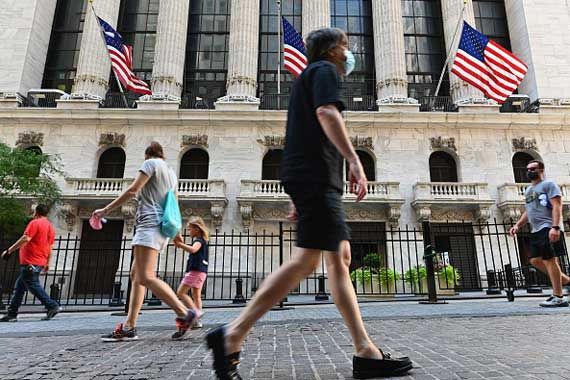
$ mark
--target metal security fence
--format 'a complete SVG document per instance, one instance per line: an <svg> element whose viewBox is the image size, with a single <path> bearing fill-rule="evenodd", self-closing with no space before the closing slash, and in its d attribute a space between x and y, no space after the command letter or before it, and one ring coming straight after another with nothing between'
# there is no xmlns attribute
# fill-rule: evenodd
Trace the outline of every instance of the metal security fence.
<svg viewBox="0 0 570 380"><path fill-rule="evenodd" d="M529 230L521 232L515 240L507 234L512 224L494 221L487 223L424 223L421 228L409 227L391 228L382 223L351 223L351 253L350 276L357 295L365 297L426 296L430 287L431 293L448 296L477 291L482 295L499 294L505 290L525 289L529 292L540 292L549 285L548 277L528 264ZM93 240L83 239L69 235L56 238L49 269L41 278L47 292L64 306L123 306L128 303L133 252L130 239L124 237L117 240ZM239 303L248 302L268 275L293 256L296 237L296 231L280 222L274 231L217 232L212 235L209 244L209 273L203 292L203 300ZM170 244L158 258L156 274L173 288L177 288L184 274L188 253ZM320 264L314 272L291 291L291 295L313 296L318 300L329 299L329 281L324 254ZM19 272L18 255L13 255L9 261L0 261L0 309L7 303ZM561 260L563 271L569 273L568 253L564 242L565 253ZM146 301L149 305L161 303L147 290ZM39 302L28 293L24 305L35 305ZM0 249L5 249L12 241L0 239Z"/></svg>

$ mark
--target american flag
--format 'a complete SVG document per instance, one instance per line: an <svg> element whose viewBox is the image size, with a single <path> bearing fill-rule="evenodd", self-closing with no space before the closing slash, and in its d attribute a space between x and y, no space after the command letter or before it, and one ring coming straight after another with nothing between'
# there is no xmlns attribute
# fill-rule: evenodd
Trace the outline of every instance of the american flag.
<svg viewBox="0 0 570 380"><path fill-rule="evenodd" d="M464 22L463 32L452 70L455 75L482 91L485 95L501 104L515 91L523 79L528 69L524 63L510 52L472 27L468 23Z"/></svg>
<svg viewBox="0 0 570 380"><path fill-rule="evenodd" d="M283 24L284 46L284 67L295 77L301 74L307 66L307 62L305 46L302 37L286 19L285 17L282 17Z"/></svg>
<svg viewBox="0 0 570 380"><path fill-rule="evenodd" d="M152 93L148 85L148 84L136 77L132 70L132 47L127 45L123 44L122 36L109 25L109 24L99 17L97 17L102 28L105 41L111 60L113 70L116 76L126 89L138 93L145 95L151 95Z"/></svg>

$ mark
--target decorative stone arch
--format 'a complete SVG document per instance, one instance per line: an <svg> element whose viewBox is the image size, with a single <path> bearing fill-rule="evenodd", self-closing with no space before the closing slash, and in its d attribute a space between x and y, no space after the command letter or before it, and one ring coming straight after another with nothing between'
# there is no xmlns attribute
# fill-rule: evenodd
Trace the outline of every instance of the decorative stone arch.
<svg viewBox="0 0 570 380"><path fill-rule="evenodd" d="M210 156L208 150L204 146L194 145L189 145L180 152L178 159L178 175L179 179L208 179L209 177ZM186 163L183 161L193 153L191 152L195 152L199 159L203 159L203 162L199 162L202 166L197 164L193 165L191 159Z"/></svg>
<svg viewBox="0 0 570 380"><path fill-rule="evenodd" d="M110 145L106 145L100 147L96 154L96 158L94 170L94 177L99 178L124 178L124 172L126 164L126 154L125 150L122 145L114 144ZM100 176L105 174L104 172L106 169L101 168L101 161L106 154L110 154L111 150L113 152L122 152L122 156L123 160L122 165L122 172L120 176L118 175L120 170L113 176L109 177L105 176Z"/></svg>
<svg viewBox="0 0 570 380"><path fill-rule="evenodd" d="M436 167L433 165L432 160L438 157L442 158L446 156L451 157L450 164L452 161L455 171L455 177L451 176L452 172L448 173L451 175L447 178L454 180L444 181L443 182L461 182L461 177L460 162L459 157L455 151L451 149L447 148L441 148L439 149L434 149L428 158L428 162L430 174L430 182L442 182L437 179L446 179L444 178L440 178L442 174L437 175L435 170L432 170Z"/></svg>
<svg viewBox="0 0 570 380"><path fill-rule="evenodd" d="M375 154L371 149L365 148L355 148L355 150L360 159L362 164L368 181L372 182L377 180L377 172L378 168L377 163L377 158ZM345 160L344 170L345 170L344 177L348 182L348 173L349 171L348 164Z"/></svg>
<svg viewBox="0 0 570 380"><path fill-rule="evenodd" d="M282 147L276 147L268 147L263 155L262 162L262 169L261 176L262 180L280 180L280 168L283 156L284 151Z"/></svg>
<svg viewBox="0 0 570 380"><path fill-rule="evenodd" d="M517 151L512 155L511 160L511 165L513 170L514 180L515 183L524 183L529 182L526 177L526 167L529 161L534 160L538 160L542 161L542 159L536 151L523 149Z"/></svg>

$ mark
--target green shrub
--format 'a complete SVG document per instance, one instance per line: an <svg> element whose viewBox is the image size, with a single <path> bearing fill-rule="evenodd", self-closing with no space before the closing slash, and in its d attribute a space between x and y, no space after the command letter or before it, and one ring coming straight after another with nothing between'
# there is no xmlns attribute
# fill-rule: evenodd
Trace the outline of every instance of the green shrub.
<svg viewBox="0 0 570 380"><path fill-rule="evenodd" d="M407 270L404 274L405 281L409 282L411 284L419 284L422 279L427 278L427 271L425 267L426 266L421 265L420 266L416 266Z"/></svg>
<svg viewBox="0 0 570 380"><path fill-rule="evenodd" d="M379 274L378 278L380 283L386 285L392 283L392 285L396 281L400 279L401 277L400 273L390 268L381 268L379 272Z"/></svg>
<svg viewBox="0 0 570 380"><path fill-rule="evenodd" d="M450 265L446 265L437 271L438 275L439 275L440 281L444 281L448 284L453 284L457 283L460 278L460 274L457 269Z"/></svg>
<svg viewBox="0 0 570 380"><path fill-rule="evenodd" d="M376 253L368 253L363 259L363 266L366 267L378 270L378 269L382 267L382 260L380 255Z"/></svg>
<svg viewBox="0 0 570 380"><path fill-rule="evenodd" d="M372 277L372 271L368 268L362 267L355 270L350 273L350 277L353 282L356 281L362 283L370 282Z"/></svg>

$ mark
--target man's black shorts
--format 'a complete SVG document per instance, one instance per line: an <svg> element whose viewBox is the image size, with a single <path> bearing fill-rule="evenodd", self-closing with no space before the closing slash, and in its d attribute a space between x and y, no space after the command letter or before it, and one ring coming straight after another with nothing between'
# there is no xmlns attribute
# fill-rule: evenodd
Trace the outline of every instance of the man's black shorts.
<svg viewBox="0 0 570 380"><path fill-rule="evenodd" d="M345 215L342 203L342 194L337 190L329 186L321 184L291 183L284 183L285 192L291 197L297 211L297 246L302 248L326 250L327 251L339 251L339 246L341 241L350 239L350 233L345 221Z"/></svg>
<svg viewBox="0 0 570 380"><path fill-rule="evenodd" d="M546 227L536 232L530 234L530 258L541 258L545 260L551 259L551 258L563 256L565 254L563 244L561 239L557 242L550 242L548 235L549 235L550 227Z"/></svg>

